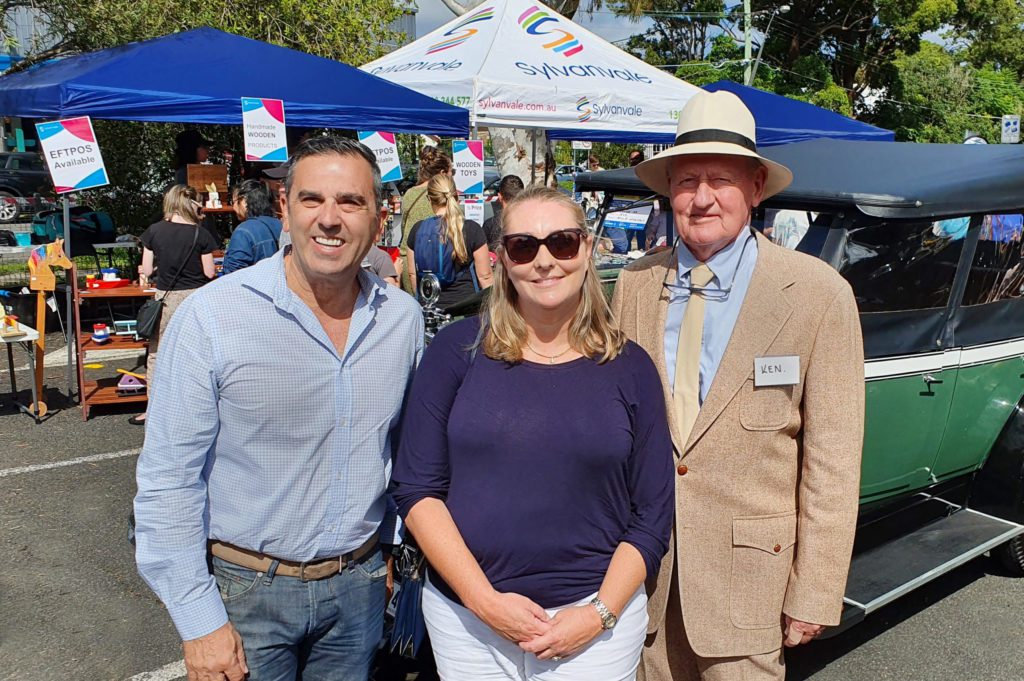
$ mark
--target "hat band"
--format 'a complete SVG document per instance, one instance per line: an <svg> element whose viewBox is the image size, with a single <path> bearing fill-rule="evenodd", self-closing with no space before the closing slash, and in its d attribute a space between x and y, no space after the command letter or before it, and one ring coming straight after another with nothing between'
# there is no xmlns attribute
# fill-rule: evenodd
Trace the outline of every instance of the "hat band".
<svg viewBox="0 0 1024 681"><path fill-rule="evenodd" d="M757 153L756 143L745 135L730 131L718 129L702 129L688 132L678 135L675 140L675 146L687 144L713 142L732 144L740 146L752 152Z"/></svg>

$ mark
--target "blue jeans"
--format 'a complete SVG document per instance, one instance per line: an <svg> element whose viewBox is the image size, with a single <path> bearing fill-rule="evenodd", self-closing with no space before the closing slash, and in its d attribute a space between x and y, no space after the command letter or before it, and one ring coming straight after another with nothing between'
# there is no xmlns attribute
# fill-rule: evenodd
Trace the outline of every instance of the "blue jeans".
<svg viewBox="0 0 1024 681"><path fill-rule="evenodd" d="M230 620L241 636L249 670L248 681L367 681L374 656L382 636L385 601L386 566L379 548L333 577L303 583L299 578L274 575L276 565L264 573L237 566L216 557L212 558L213 572Z"/></svg>

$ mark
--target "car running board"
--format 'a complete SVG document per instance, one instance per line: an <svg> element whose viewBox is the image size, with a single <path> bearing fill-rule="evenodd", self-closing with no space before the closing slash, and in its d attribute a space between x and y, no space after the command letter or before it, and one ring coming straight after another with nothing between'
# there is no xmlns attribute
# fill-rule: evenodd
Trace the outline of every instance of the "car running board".
<svg viewBox="0 0 1024 681"><path fill-rule="evenodd" d="M899 538L866 551L853 557L844 600L845 606L841 623L827 632L826 637L835 635L859 622L867 615L902 596L1024 532L1024 526L969 509L962 509Z"/></svg>

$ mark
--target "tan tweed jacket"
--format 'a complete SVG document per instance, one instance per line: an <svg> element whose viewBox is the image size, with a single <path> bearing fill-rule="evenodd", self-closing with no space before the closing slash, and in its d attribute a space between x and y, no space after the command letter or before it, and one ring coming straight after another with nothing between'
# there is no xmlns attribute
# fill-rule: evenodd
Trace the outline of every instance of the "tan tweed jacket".
<svg viewBox="0 0 1024 681"><path fill-rule="evenodd" d="M681 442L667 381L663 337L669 298L663 282L674 281L677 258L671 250L639 260L621 272L612 307L625 333L651 354L662 376L677 461L674 542L656 579L648 581L650 632L680 623L665 622L668 582L676 560L685 628L694 651L702 657L745 656L778 650L782 642L781 614L812 623L835 625L839 620L853 542L857 511L865 397L862 340L856 304L849 285L826 262L783 249L758 234L758 258L746 297L721 363L687 443ZM801 380L794 386L754 388L755 357L799 355Z"/></svg>

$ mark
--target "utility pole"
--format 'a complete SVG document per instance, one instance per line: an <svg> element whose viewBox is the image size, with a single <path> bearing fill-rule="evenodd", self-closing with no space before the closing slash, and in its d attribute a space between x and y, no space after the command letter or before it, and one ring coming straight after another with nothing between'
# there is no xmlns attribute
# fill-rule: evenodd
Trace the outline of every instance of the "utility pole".
<svg viewBox="0 0 1024 681"><path fill-rule="evenodd" d="M751 4L751 0L744 0L743 4L744 22L744 84L748 86L752 86L752 44L751 25L752 19Z"/></svg>

